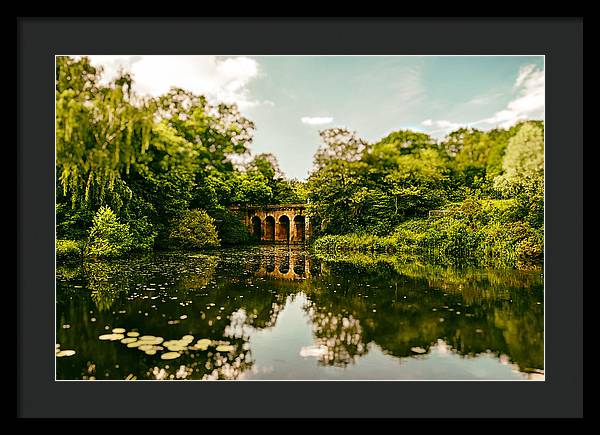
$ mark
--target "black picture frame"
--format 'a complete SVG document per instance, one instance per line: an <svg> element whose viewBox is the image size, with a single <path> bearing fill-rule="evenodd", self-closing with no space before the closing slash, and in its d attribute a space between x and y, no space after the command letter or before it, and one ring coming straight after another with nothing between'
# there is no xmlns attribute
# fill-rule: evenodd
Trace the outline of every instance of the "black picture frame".
<svg viewBox="0 0 600 435"><path fill-rule="evenodd" d="M583 19L468 19L284 18L112 19L21 18L17 20L18 38L18 267L18 363L17 415L21 417L470 417L581 417L583 413L583 251L582 247L583 61ZM512 54L545 55L546 76L545 333L545 382L380 382L376 381L308 382L54 382L54 239L54 55L59 54L134 54L468 54Z"/></svg>

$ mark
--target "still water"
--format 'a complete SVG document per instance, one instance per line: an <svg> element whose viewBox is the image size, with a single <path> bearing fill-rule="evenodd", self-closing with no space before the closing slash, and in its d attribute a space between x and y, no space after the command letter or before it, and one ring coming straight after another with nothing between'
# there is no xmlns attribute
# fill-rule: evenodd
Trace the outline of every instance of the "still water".
<svg viewBox="0 0 600 435"><path fill-rule="evenodd" d="M204 254L184 253L159 253L110 262L58 265L56 293L56 379L85 380L195 380L224 379L247 380L350 380L511 380L544 379L543 273L485 269L453 269L390 256L352 255L328 259L320 258L303 249L278 246L222 249Z"/></svg>

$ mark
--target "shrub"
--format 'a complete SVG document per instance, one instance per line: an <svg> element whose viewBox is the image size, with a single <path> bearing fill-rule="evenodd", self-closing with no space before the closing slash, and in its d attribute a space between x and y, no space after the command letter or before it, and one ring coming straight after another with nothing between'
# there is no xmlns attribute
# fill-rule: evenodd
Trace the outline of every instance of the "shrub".
<svg viewBox="0 0 600 435"><path fill-rule="evenodd" d="M86 238L95 213L93 211L86 208L71 208L70 204L66 204L56 203L56 227L57 237L63 240L82 240Z"/></svg>
<svg viewBox="0 0 600 435"><path fill-rule="evenodd" d="M529 269L540 264L543 258L543 236L541 231L533 229L525 222L518 221L508 225L504 225L496 223L487 226L481 229L482 240L480 246L480 251L482 259L485 263L492 265L500 263L505 266L512 267L517 267L521 269Z"/></svg>
<svg viewBox="0 0 600 435"><path fill-rule="evenodd" d="M185 211L182 216L173 220L169 234L170 244L174 247L185 249L195 249L220 246L217 231L213 220L204 210L196 209Z"/></svg>
<svg viewBox="0 0 600 435"><path fill-rule="evenodd" d="M517 243L515 252L516 262L516 266L520 269L534 269L543 262L544 248L544 240L543 231L539 230L533 230L535 231L530 231L528 236Z"/></svg>
<svg viewBox="0 0 600 435"><path fill-rule="evenodd" d="M154 226L146 216L142 216L142 217L128 221L130 227L132 239L132 249L139 251L149 251L153 249L157 235L157 231L155 230Z"/></svg>
<svg viewBox="0 0 600 435"><path fill-rule="evenodd" d="M101 207L94 216L93 222L85 252L86 256L101 257L118 257L130 251L133 246L133 240L129 225L120 223L114 212L108 207Z"/></svg>
<svg viewBox="0 0 600 435"><path fill-rule="evenodd" d="M250 239L250 236L246 227L240 219L236 215L225 209L221 209L213 212L210 214L215 218L215 222L219 238L224 245L235 245L248 243Z"/></svg>
<svg viewBox="0 0 600 435"><path fill-rule="evenodd" d="M461 263L465 260L471 258L476 251L480 237L468 224L461 220L451 217L442 217L444 218L431 220L419 244L422 252L427 254L445 263Z"/></svg>
<svg viewBox="0 0 600 435"><path fill-rule="evenodd" d="M56 259L62 261L79 259L82 255L81 246L79 242L72 240L62 240L58 239L60 240L56 240Z"/></svg>

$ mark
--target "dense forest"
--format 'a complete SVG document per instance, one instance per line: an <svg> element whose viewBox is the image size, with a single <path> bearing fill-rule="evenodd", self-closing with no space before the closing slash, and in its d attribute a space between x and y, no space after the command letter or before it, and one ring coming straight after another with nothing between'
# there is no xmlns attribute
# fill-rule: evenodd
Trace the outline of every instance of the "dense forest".
<svg viewBox="0 0 600 435"><path fill-rule="evenodd" d="M108 84L100 81L101 70L92 66L87 58L56 57L56 206L57 258L116 257L132 252L159 249L195 249L254 242L239 219L227 210L229 206L305 203L313 226L313 249L329 254L346 250L386 252L398 255L421 255L443 263L477 262L483 265L529 268L539 267L543 259L544 187L544 127L542 121L524 121L508 129L481 130L460 128L438 142L425 133L399 130L372 144L347 129L335 128L321 131L322 144L314 157L314 166L306 183L285 178L273 154L250 155L254 124L239 113L235 105L212 104L205 98L177 88L157 98L141 97L132 91L132 77L125 71Z"/></svg>

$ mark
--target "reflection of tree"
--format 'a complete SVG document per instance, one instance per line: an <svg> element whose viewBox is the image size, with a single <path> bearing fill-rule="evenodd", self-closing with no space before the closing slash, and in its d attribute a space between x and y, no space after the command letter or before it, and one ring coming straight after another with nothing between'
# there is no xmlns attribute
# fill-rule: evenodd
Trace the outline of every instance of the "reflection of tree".
<svg viewBox="0 0 600 435"><path fill-rule="evenodd" d="M135 256L114 261L87 262L78 268L57 271L57 337L59 342L77 350L76 357L60 359L59 378L89 377L87 366L81 366L91 358L98 372L97 378L124 379L132 373L137 379L162 377L175 379L206 378L233 379L253 364L245 335L228 334L241 322L253 328L272 327L289 293L272 282L261 288L256 287L245 292L243 265L242 258L224 256L219 257L184 253ZM160 351L155 355L148 355L119 342L100 341L98 337L116 327L122 327L148 335L160 336L166 340L177 339L191 333L196 339L207 338L216 343L226 341L235 348L230 352L217 352L214 345L205 351L195 350L186 351L176 360L160 360ZM215 279L216 269L223 266L223 270L235 275L224 280ZM227 261L240 265L236 268L228 268ZM63 329L62 324L71 324L72 329ZM77 336L73 335L73 328L77 329ZM241 312L248 314L240 317Z"/></svg>
<svg viewBox="0 0 600 435"><path fill-rule="evenodd" d="M367 352L366 347L362 340L362 330L359 320L350 315L346 316L338 316L334 315L325 308L309 303L307 307L308 314L311 320L313 332L316 338L316 346L323 346L327 349L318 357L321 364L342 367L354 362L355 359Z"/></svg>
<svg viewBox="0 0 600 435"><path fill-rule="evenodd" d="M179 277L178 284L178 288L183 291L188 290L196 290L207 286L214 276L218 262L218 258L214 256L203 255L188 256L189 265L189 269L185 270L183 274Z"/></svg>
<svg viewBox="0 0 600 435"><path fill-rule="evenodd" d="M83 272L87 280L87 286L91 292L91 298L95 303L99 311L109 310L114 303L121 294L126 294L129 288L129 284L128 280L129 274L122 272L120 263L96 261L91 262L86 262L83 266Z"/></svg>
<svg viewBox="0 0 600 435"><path fill-rule="evenodd" d="M538 310L528 310L517 315L510 309L503 309L494 311L494 322L497 327L502 330L503 338L511 352L511 359L518 362L522 371L531 371L531 369L543 369L544 356L543 343L544 345L543 324L543 318Z"/></svg>
<svg viewBox="0 0 600 435"><path fill-rule="evenodd" d="M80 377L87 372L87 361L93 361L97 378L125 379L132 371L138 379L234 379L254 365L248 341L251 331L273 327L288 298L301 291L309 298L306 308L317 344L327 350L320 355L320 364L344 367L367 353L369 343L377 344L385 353L398 357L414 355L412 348L419 347L427 350L441 338L460 355L469 356L490 350L497 355L505 354L523 370L543 368L543 304L543 285L539 275L507 271L457 270L393 260L383 261L365 256L356 261L316 260L305 253L279 247L270 249L227 250L216 256L192 256L184 253L137 256L113 262L92 262L66 270L57 270L57 310L59 342L78 351L76 357L59 359L59 378ZM214 346L205 351L189 350L173 361L161 360L158 354L151 356L121 344L97 340L107 326L131 329L168 339L177 339L187 334L217 342L226 341L234 347L231 353L216 353ZM289 273L295 275L303 263L305 279L280 278L263 272L271 260L275 271L287 255L290 260ZM61 329L66 322L72 325L72 329Z"/></svg>
<svg viewBox="0 0 600 435"><path fill-rule="evenodd" d="M402 268L389 262L367 261L362 257L360 262L338 261L326 261L325 273L313 281L309 295L311 302L308 311L313 321L318 344L333 346L333 357L327 364L344 365L365 352L366 344L372 342L378 344L385 353L400 357L414 355L412 349L418 347L427 350L442 338L460 355L468 356L490 351L497 355L506 354L523 369L532 368L543 368L543 319L542 306L543 288L539 274L526 274L517 271L469 270L441 269L435 266L428 268L421 265ZM351 317L355 320L355 330L340 326ZM357 341L348 346L348 335L357 334Z"/></svg>

